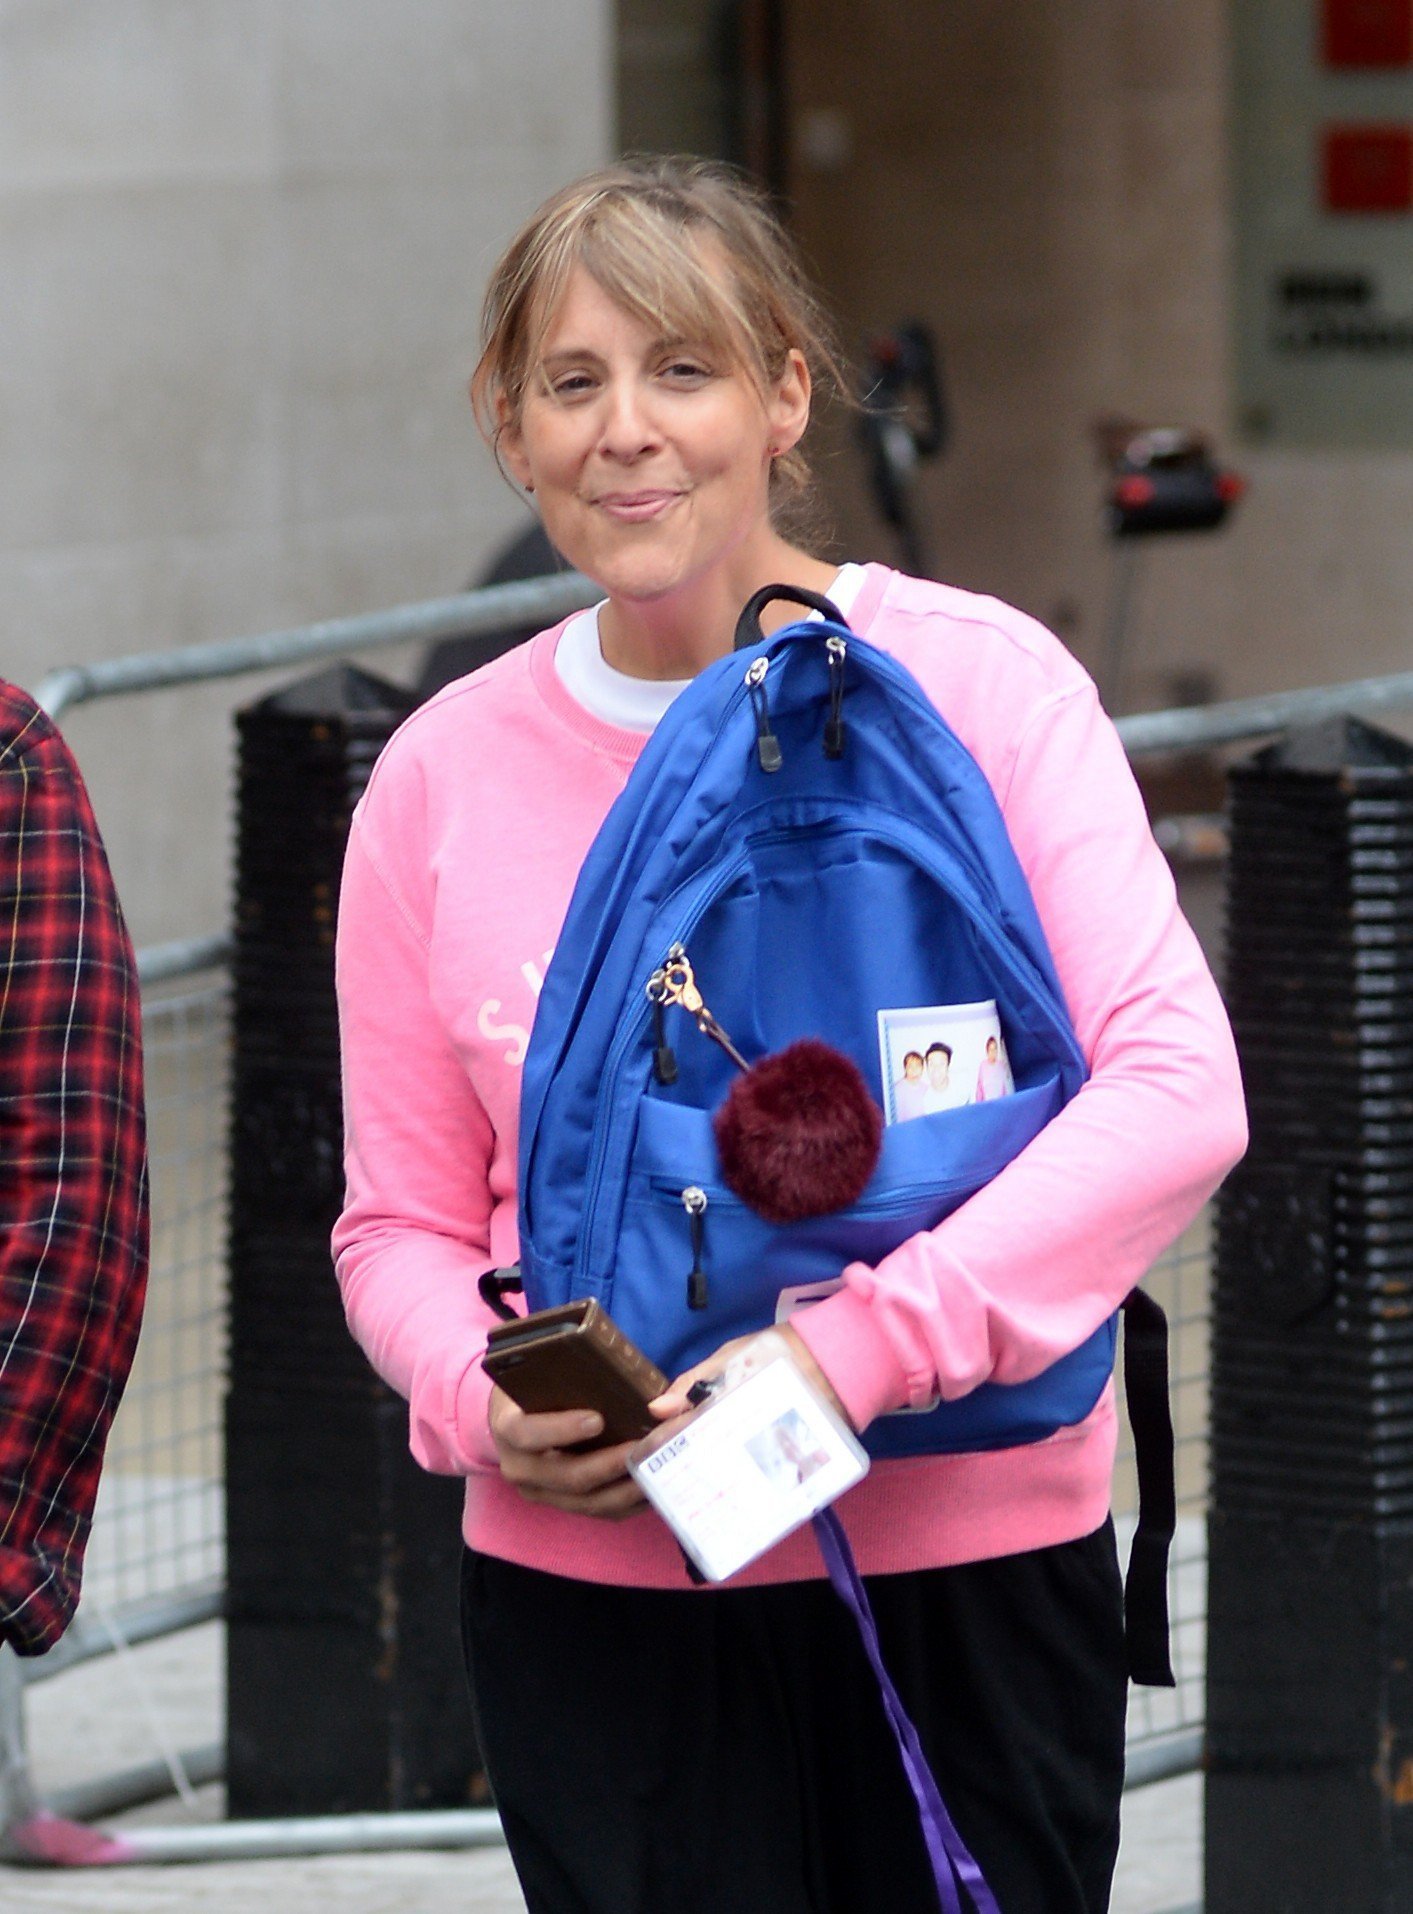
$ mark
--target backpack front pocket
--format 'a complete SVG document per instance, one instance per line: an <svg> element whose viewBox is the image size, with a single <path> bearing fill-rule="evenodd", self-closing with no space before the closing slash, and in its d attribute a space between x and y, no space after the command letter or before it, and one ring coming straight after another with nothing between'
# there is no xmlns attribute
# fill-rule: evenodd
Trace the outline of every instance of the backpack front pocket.
<svg viewBox="0 0 1413 1914"><path fill-rule="evenodd" d="M768 1223L740 1201L722 1180L709 1112L651 1097L643 1099L629 1168L618 1254L603 1300L621 1327L673 1374L735 1337L773 1322L781 1289L836 1279L849 1262L875 1263L917 1232L932 1228L1005 1165L1054 1116L1063 1099L1057 1071L1003 1099L923 1116L885 1130L877 1169L860 1200L846 1208L785 1226Z"/></svg>

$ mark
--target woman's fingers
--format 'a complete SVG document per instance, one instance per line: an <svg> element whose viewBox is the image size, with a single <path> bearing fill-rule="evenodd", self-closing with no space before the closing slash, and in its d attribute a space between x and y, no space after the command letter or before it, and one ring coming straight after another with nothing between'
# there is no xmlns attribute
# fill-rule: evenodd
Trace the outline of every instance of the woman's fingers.
<svg viewBox="0 0 1413 1914"><path fill-rule="evenodd" d="M696 1372L689 1372L686 1376L677 1379L659 1396L651 1401L648 1406L651 1413L660 1421L666 1421L684 1413L693 1406L688 1393Z"/></svg>
<svg viewBox="0 0 1413 1914"><path fill-rule="evenodd" d="M532 1502L564 1511L611 1520L620 1520L645 1507L645 1499L636 1482L625 1474L601 1487L581 1492L558 1488L542 1483L529 1483L518 1485L523 1496Z"/></svg>
<svg viewBox="0 0 1413 1914"><path fill-rule="evenodd" d="M711 1356L676 1377L665 1392L650 1403L651 1412L664 1422L695 1406L690 1393L694 1384L720 1376L733 1356L758 1339L758 1334L736 1338L723 1345ZM791 1357L806 1378L849 1426L853 1425L837 1393L796 1331L787 1323L774 1325L772 1333L785 1343Z"/></svg>
<svg viewBox="0 0 1413 1914"><path fill-rule="evenodd" d="M752 1334L730 1340L711 1355L674 1378L667 1389L649 1404L650 1411L661 1420L667 1420L697 1406L690 1397L693 1385L700 1381L709 1381L719 1376L732 1356L757 1338Z"/></svg>
<svg viewBox="0 0 1413 1914"><path fill-rule="evenodd" d="M632 1512L643 1500L641 1492L627 1474L626 1463L632 1441L574 1454L571 1446L602 1434L603 1419L596 1411L569 1411L534 1414L522 1410L499 1388L492 1391L489 1419L503 1477L530 1500L561 1509L615 1519Z"/></svg>
<svg viewBox="0 0 1413 1914"><path fill-rule="evenodd" d="M502 1474L529 1500L566 1511L612 1518L627 1514L643 1502L642 1492L626 1471L627 1456L633 1446L631 1442L578 1455L552 1449L535 1452L502 1451Z"/></svg>
<svg viewBox="0 0 1413 1914"><path fill-rule="evenodd" d="M493 1391L490 1412L491 1433L499 1450L511 1449L519 1453L532 1454L564 1449L582 1441L594 1439L603 1432L603 1420L597 1412L589 1410L569 1410L560 1412L530 1413L520 1409L502 1390Z"/></svg>

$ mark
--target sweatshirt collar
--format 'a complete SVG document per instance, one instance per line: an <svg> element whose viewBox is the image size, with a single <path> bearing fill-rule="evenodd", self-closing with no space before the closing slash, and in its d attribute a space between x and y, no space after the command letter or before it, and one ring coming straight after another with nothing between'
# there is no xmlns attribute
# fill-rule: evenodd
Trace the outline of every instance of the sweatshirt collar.
<svg viewBox="0 0 1413 1914"><path fill-rule="evenodd" d="M553 715L595 750L630 766L636 761L649 735L625 729L601 720L585 709L566 689L555 666L555 650L574 613L529 641L530 678ZM851 609L850 624L859 635L866 638L894 573L890 568L875 563L863 566L865 576Z"/></svg>

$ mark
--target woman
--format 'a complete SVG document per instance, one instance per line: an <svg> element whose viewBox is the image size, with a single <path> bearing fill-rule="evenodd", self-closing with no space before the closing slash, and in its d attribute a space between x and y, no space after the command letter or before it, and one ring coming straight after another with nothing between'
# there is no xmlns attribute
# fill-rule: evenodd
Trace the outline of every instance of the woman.
<svg viewBox="0 0 1413 1914"><path fill-rule="evenodd" d="M982 1061L979 1067L974 1093L974 1101L979 1103L994 1100L1012 1093L1014 1086L1007 1061L1001 1056L998 1038L993 1035L987 1038Z"/></svg>
<svg viewBox="0 0 1413 1914"><path fill-rule="evenodd" d="M1089 1335L1190 1218L1243 1147L1244 1121L1230 1032L1115 738L1083 673L1050 635L1008 607L873 566L827 564L782 533L775 508L799 490L812 393L833 367L822 324L783 237L759 201L730 175L694 162L615 165L567 188L531 218L492 277L473 398L504 469L536 502L551 541L603 590L603 602L444 692L403 726L376 770L352 831L341 906L339 973L347 1105L348 1197L335 1242L351 1327L379 1371L410 1399L412 1450L426 1467L466 1477L463 1629L487 1764L529 1906L539 1914L722 1909L904 1914L936 1905L923 1845L871 1675L805 1531L719 1590L691 1590L676 1546L625 1472L625 1449L570 1453L600 1426L594 1414L524 1415L480 1368L488 1322L476 1278L514 1260L518 1075L540 985L582 857L654 723L686 680L727 651L742 602L778 580L828 592L857 630L910 667L988 775L1033 891L1092 1075L1074 1102L983 1192L810 1310L787 1331L799 1362L860 1430L879 1412L1037 1373ZM1085 1422L1025 1450L880 1463L840 1507L879 1617L885 1648L954 1818L1007 1914L1092 1914L1106 1907L1117 1839L1125 1702L1122 1600L1107 1502L1116 1418L1109 1390ZM682 1408L681 1378L654 1412Z"/></svg>

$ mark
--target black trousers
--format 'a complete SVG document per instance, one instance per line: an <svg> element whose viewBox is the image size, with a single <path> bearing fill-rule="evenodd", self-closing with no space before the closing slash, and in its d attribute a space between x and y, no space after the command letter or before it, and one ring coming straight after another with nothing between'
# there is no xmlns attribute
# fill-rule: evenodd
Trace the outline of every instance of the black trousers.
<svg viewBox="0 0 1413 1914"><path fill-rule="evenodd" d="M723 1591L642 1591L578 1583L468 1552L463 1569L462 1637L487 1767L530 1914L935 1914L937 1900L914 1805L852 1617L825 1582ZM869 1580L887 1665L913 1717L951 1815L981 1866L1004 1914L1104 1914L1117 1850L1126 1700L1122 1594L1111 1523L1086 1539L1001 1560Z"/></svg>

